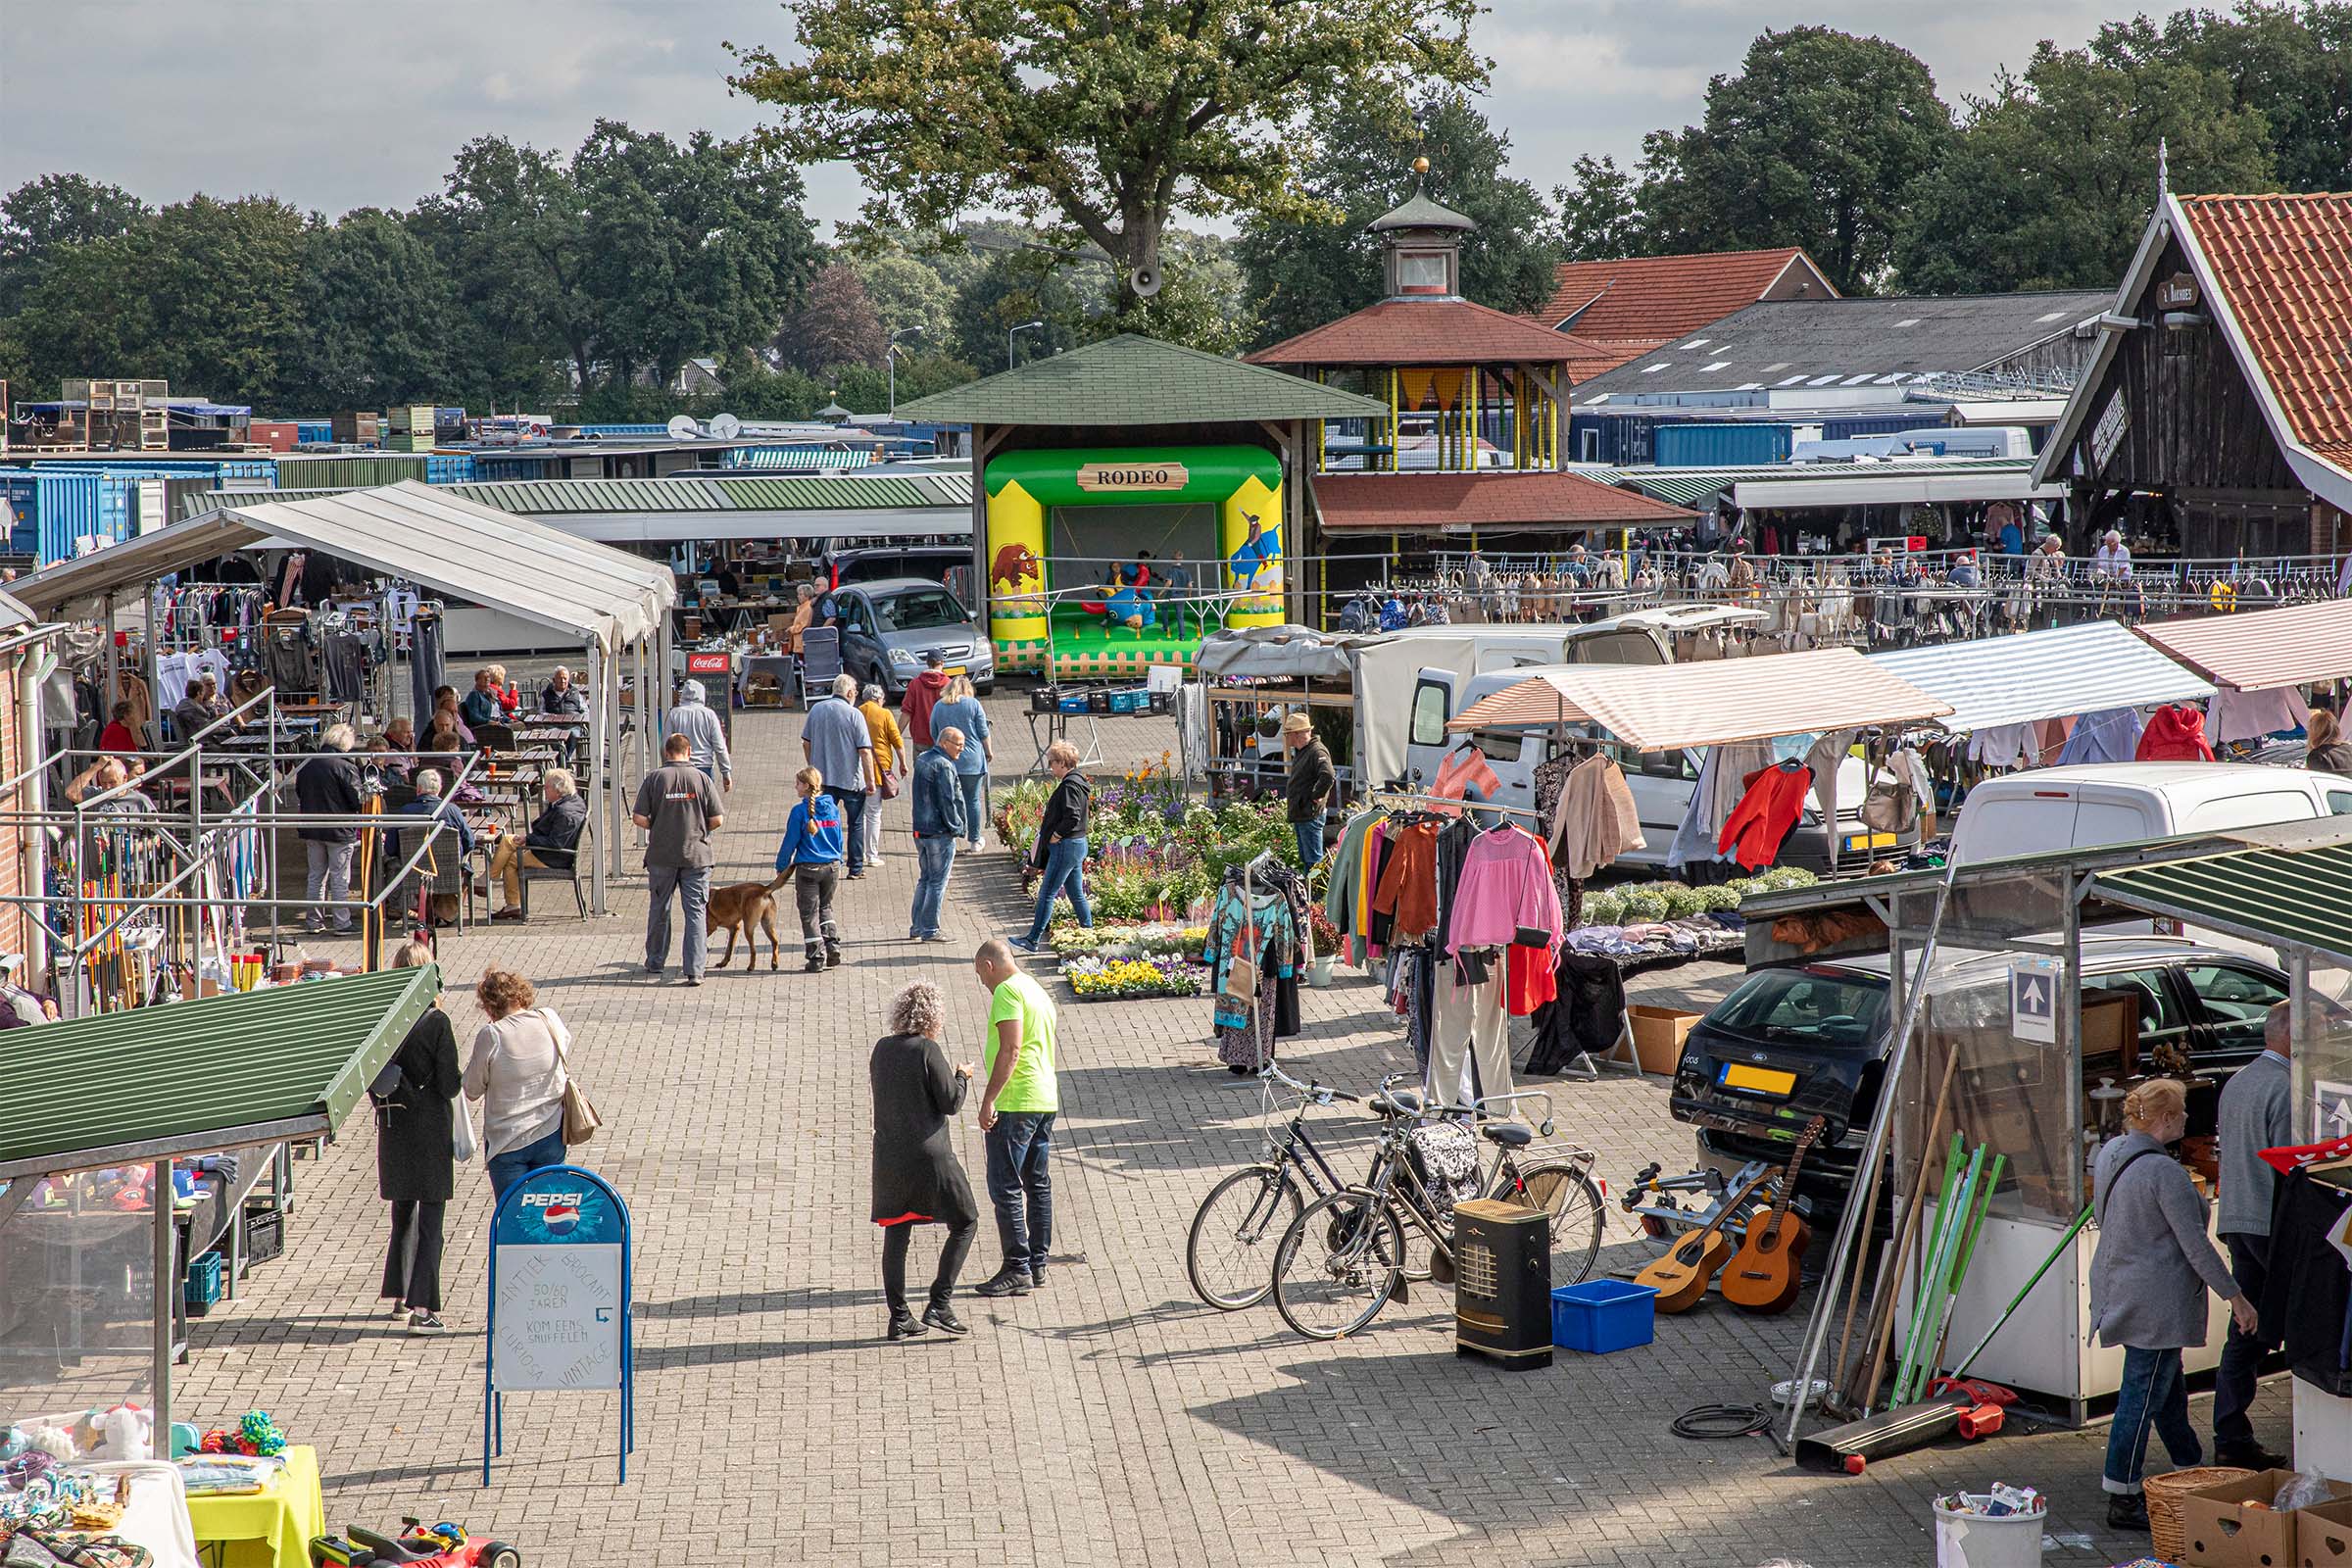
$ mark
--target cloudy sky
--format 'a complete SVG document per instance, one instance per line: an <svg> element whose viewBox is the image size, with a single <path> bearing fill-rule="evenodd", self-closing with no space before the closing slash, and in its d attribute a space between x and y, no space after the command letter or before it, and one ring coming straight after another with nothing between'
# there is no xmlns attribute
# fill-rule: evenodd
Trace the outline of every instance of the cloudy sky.
<svg viewBox="0 0 2352 1568"><path fill-rule="evenodd" d="M726 91L727 42L789 44L790 21L775 0L0 0L0 190L46 172L76 170L163 203L199 189L216 194L267 193L333 214L361 205L404 206L437 186L457 146L490 131L545 146L575 147L598 115L671 132L739 133L759 122L760 108ZM2130 0L1985 0L1964 8L1941 0L1822 1L1808 8L1716 0L1493 0L1478 42L1497 64L1488 112L1513 137L1516 172L1547 190L1581 152L1634 159L1645 130L1695 121L1708 76L1735 69L1755 31L1808 22L1882 33L1922 56L1948 102L1984 89L2000 64L2021 65L2040 37L2078 45L2107 17L2131 14ZM854 175L840 167L810 171L810 209L822 220L851 217L859 199Z"/></svg>

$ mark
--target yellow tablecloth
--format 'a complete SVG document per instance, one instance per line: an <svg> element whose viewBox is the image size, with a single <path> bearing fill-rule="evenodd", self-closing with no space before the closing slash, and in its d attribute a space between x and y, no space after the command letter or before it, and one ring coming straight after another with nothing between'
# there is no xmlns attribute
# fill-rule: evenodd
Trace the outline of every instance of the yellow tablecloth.
<svg viewBox="0 0 2352 1568"><path fill-rule="evenodd" d="M290 1445L281 1454L286 1468L275 1487L265 1493L243 1495L188 1496L187 1506L201 1559L210 1568L308 1568L308 1541L326 1533L320 1478L315 1446Z"/></svg>

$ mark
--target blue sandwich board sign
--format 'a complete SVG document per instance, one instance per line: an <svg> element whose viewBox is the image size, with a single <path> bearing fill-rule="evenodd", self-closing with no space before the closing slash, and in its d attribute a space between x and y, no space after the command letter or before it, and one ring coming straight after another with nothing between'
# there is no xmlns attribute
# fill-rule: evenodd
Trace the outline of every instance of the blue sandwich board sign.
<svg viewBox="0 0 2352 1568"><path fill-rule="evenodd" d="M503 1452L503 1398L508 1392L617 1390L620 1396L619 1479L625 1483L627 1456L634 1445L631 1230L626 1204L605 1180L577 1166L560 1165L532 1171L507 1192L494 1211L490 1244L490 1307L485 1381L483 1486L489 1485L491 1458Z"/></svg>

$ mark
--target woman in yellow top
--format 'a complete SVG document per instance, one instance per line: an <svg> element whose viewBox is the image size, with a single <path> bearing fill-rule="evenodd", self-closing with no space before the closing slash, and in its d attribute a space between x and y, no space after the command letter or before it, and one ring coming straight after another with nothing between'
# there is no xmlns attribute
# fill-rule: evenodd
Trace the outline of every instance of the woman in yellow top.
<svg viewBox="0 0 2352 1568"><path fill-rule="evenodd" d="M883 702L884 693L878 684L862 685L858 710L867 721L878 781L905 776L911 767L909 747L894 713ZM881 861L881 808L886 797L880 786L868 796L861 830L865 839L863 855L868 863Z"/></svg>

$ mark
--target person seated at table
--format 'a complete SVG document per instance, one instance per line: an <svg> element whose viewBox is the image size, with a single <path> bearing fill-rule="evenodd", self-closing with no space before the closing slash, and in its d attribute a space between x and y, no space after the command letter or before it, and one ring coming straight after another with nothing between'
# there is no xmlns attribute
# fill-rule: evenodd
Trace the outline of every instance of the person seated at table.
<svg viewBox="0 0 2352 1568"><path fill-rule="evenodd" d="M487 873L502 883L505 903L491 916L498 920L522 920L521 869L527 867L568 870L574 866L578 843L588 820L588 805L579 795L574 775L567 768L548 768L542 779L541 793L545 807L519 841L511 834L502 837L492 851Z"/></svg>
<svg viewBox="0 0 2352 1568"><path fill-rule="evenodd" d="M436 845L436 854L447 854L449 837L455 837L457 854L462 858L471 853L474 847L473 835L460 808L443 796L444 776L438 768L422 767L416 774L414 799L400 807L395 813L437 818L450 825L451 832ZM387 836L391 865L398 866L404 859L400 831L391 831Z"/></svg>
<svg viewBox="0 0 2352 1568"><path fill-rule="evenodd" d="M183 747L220 718L220 711L215 700L216 684L214 676L204 675L191 680L182 701L172 709L173 738Z"/></svg>
<svg viewBox="0 0 2352 1568"><path fill-rule="evenodd" d="M102 730L98 750L112 754L133 754L141 748L129 721L135 708L127 700L114 704L109 723Z"/></svg>
<svg viewBox="0 0 2352 1568"><path fill-rule="evenodd" d="M430 726L421 745L416 747L416 765L437 767L453 774L461 765L465 754L472 750L471 742L461 733L462 726L453 712L437 710L432 716Z"/></svg>
<svg viewBox="0 0 2352 1568"><path fill-rule="evenodd" d="M1973 551L1961 551L1949 572L1947 580L1952 586L1973 588L1980 585L1980 572Z"/></svg>
<svg viewBox="0 0 2352 1568"><path fill-rule="evenodd" d="M414 721L406 715L399 715L388 720L383 727L382 736L388 756L384 766L389 777L395 777L404 782L416 765L416 745Z"/></svg>
<svg viewBox="0 0 2352 1568"><path fill-rule="evenodd" d="M585 716L587 712L585 694L575 685L570 670L564 666L558 666L540 694L540 712L547 715L565 716Z"/></svg>
<svg viewBox="0 0 2352 1568"><path fill-rule="evenodd" d="M442 715L447 714L457 735L466 749L471 749L478 744L462 711L455 687L444 685L434 691L434 712L427 722L428 737Z"/></svg>
<svg viewBox="0 0 2352 1568"><path fill-rule="evenodd" d="M475 671L473 688L460 704L459 710L469 726L502 721L506 710L503 668L492 664Z"/></svg>
<svg viewBox="0 0 2352 1568"><path fill-rule="evenodd" d="M1156 612L1150 594L1144 588L1125 586L1110 594L1103 610L1106 621L1113 626L1123 626L1139 632L1147 626L1156 624Z"/></svg>

